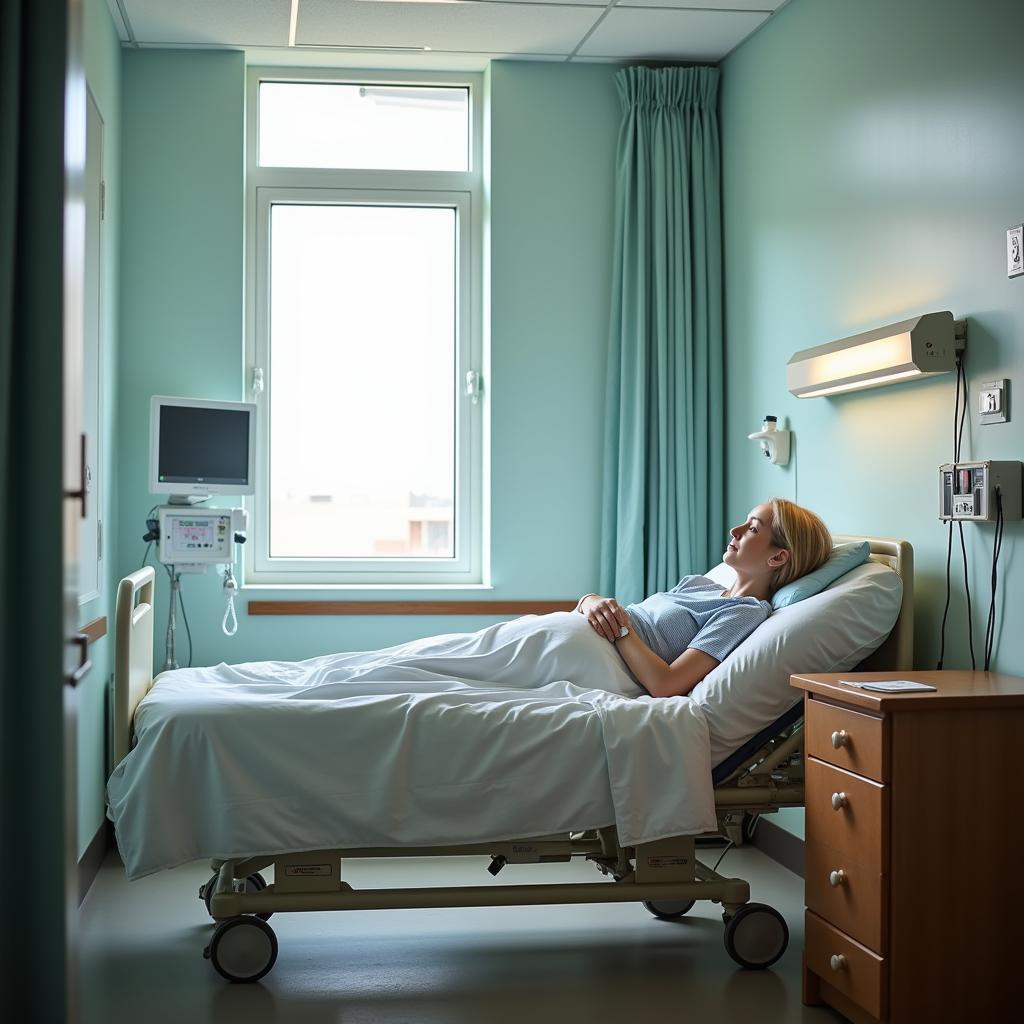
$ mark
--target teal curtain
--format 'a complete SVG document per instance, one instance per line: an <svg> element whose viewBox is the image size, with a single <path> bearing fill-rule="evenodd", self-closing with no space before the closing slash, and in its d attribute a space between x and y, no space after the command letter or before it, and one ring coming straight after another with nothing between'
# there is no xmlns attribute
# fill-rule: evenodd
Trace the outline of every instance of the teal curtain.
<svg viewBox="0 0 1024 1024"><path fill-rule="evenodd" d="M601 592L628 603L674 586L685 573L702 572L720 560L724 519L724 417L720 157L717 103L719 72L714 67L650 69L632 66L615 75L623 112L618 142L616 177L616 218L606 402Z"/></svg>

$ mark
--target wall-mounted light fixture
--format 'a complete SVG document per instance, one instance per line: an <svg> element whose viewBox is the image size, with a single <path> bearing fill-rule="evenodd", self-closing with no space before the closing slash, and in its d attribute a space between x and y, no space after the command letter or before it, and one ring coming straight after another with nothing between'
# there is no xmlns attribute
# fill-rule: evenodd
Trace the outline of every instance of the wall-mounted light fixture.
<svg viewBox="0 0 1024 1024"><path fill-rule="evenodd" d="M948 310L923 315L794 354L787 363L787 388L796 397L809 398L868 388L921 376L954 371L958 354L964 350L966 341L966 321L955 320Z"/></svg>

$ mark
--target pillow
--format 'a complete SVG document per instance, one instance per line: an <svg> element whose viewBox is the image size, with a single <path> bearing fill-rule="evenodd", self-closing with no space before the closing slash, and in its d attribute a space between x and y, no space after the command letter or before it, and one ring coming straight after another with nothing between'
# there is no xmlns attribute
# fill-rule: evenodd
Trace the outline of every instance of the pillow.
<svg viewBox="0 0 1024 1024"><path fill-rule="evenodd" d="M821 592L827 586L852 569L866 562L870 555L870 547L867 541L836 545L829 559L820 568L797 579L782 587L773 595L771 603L775 610L787 607Z"/></svg>
<svg viewBox="0 0 1024 1024"><path fill-rule="evenodd" d="M828 561L817 570L795 580L778 590L772 597L773 610L777 610L815 595L850 570L867 561L870 556L870 547L867 541L836 545ZM732 585L736 577L735 571L723 561L704 575L725 589Z"/></svg>
<svg viewBox="0 0 1024 1024"><path fill-rule="evenodd" d="M690 692L690 699L701 706L708 723L713 767L718 765L749 738L782 716L801 696L788 685L791 674L850 671L879 647L891 632L902 606L903 584L897 572L885 565L870 561L851 570L815 596L776 611Z"/></svg>

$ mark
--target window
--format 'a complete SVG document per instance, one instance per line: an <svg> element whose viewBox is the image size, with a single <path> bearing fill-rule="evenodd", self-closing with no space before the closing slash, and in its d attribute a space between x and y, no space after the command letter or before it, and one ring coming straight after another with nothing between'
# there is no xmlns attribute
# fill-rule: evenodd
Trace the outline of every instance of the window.
<svg viewBox="0 0 1024 1024"><path fill-rule="evenodd" d="M480 150L475 81L378 80L361 72L357 81L251 72L249 99L248 212L249 370L263 385L258 392L257 486L246 556L246 581L271 584L433 585L482 583L482 407L480 399Z"/></svg>

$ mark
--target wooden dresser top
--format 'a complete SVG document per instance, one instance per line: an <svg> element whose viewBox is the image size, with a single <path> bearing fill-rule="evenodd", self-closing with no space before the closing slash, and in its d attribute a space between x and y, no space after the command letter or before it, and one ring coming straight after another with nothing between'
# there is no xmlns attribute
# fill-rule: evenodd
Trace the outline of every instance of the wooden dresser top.
<svg viewBox="0 0 1024 1024"><path fill-rule="evenodd" d="M1008 707L1024 708L1024 678L999 673L976 671L924 671L910 670L902 672L840 673L797 675L791 676L791 685L807 692L852 706L876 711L889 710L948 710L959 708L983 707L987 708ZM844 684L842 680L854 680L858 682L902 680L902 678L936 686L936 691L901 693L878 693Z"/></svg>

